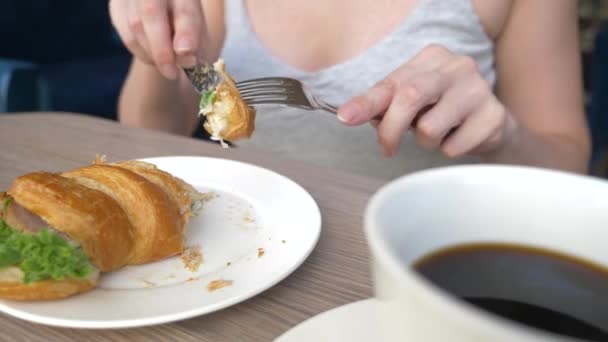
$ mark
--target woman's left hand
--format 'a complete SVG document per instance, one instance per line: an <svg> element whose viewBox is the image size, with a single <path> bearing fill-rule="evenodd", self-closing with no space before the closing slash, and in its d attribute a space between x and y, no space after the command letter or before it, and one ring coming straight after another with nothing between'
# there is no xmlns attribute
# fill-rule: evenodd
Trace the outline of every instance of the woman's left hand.
<svg viewBox="0 0 608 342"><path fill-rule="evenodd" d="M418 144L427 149L440 149L447 157L457 157L467 154L485 154L499 149L514 137L516 129L516 121L499 100L495 97L489 84L481 75L475 61L471 57L454 54L442 46L432 45L424 49L410 61L400 67L370 89L366 93L347 102L338 110L338 116L346 125L359 125L370 121L376 128L379 142L387 156L393 156L398 149L404 132L410 128L414 130Z"/></svg>

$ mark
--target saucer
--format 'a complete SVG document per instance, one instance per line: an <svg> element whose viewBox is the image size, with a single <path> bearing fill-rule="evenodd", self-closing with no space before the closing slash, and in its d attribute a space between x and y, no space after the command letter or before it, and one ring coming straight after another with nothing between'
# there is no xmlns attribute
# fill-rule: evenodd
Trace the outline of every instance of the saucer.
<svg viewBox="0 0 608 342"><path fill-rule="evenodd" d="M366 341L374 341L381 338L377 312L377 299L368 299L348 304L325 312L324 312L301 323L280 336L275 342L325 341L347 341L351 342Z"/></svg>

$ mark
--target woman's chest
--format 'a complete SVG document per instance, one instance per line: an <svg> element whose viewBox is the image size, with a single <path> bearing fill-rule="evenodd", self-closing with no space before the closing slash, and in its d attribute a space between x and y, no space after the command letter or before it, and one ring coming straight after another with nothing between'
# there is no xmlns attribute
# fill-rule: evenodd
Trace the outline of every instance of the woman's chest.
<svg viewBox="0 0 608 342"><path fill-rule="evenodd" d="M245 1L247 14L253 31L262 46L281 61L304 71L314 72L346 61L379 44L413 21L425 19L431 23L445 17L448 22L450 15L458 16L457 10L449 14L450 9L444 0L333 0L327 1L293 0L287 1L256 0ZM500 31L506 20L512 0L456 0L462 2L471 1L470 6L478 17L471 19L480 21L472 24L481 25L490 38ZM434 8L445 12L433 13ZM405 40L409 37L396 37ZM421 38L412 36L412 40Z"/></svg>

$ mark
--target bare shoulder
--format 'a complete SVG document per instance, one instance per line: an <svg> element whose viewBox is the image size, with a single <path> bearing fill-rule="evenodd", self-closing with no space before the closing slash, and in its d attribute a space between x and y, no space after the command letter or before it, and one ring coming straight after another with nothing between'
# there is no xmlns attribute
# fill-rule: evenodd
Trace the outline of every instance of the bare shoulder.
<svg viewBox="0 0 608 342"><path fill-rule="evenodd" d="M483 26L488 36L494 40L497 40L507 23L513 7L515 0L494 0L490 1L484 0L472 0L473 4Z"/></svg>

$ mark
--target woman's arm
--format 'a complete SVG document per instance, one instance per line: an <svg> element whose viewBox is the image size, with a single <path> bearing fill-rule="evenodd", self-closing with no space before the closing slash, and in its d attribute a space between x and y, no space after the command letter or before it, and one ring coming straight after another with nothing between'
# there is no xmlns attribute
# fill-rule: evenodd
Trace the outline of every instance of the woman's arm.
<svg viewBox="0 0 608 342"><path fill-rule="evenodd" d="M197 95L183 74L179 75L177 80L170 80L161 75L155 66L146 64L134 58L121 92L118 107L119 121L124 125L136 127L143 127L183 135L191 135L195 128L198 120Z"/></svg>
<svg viewBox="0 0 608 342"><path fill-rule="evenodd" d="M180 67L192 65L193 54L213 62L218 58L224 39L223 3L215 1L181 0L170 2L175 8L168 9L166 1L150 0L139 1L135 0L116 0L109 3L114 24L125 44L135 56L120 95L118 112L120 122L126 125L156 129L183 135L192 135L198 120L198 96ZM184 37L189 42L187 50L181 49ZM139 2L140 6L132 5ZM174 32L173 38L169 35Z"/></svg>
<svg viewBox="0 0 608 342"><path fill-rule="evenodd" d="M590 151L590 140L584 113L580 53L578 43L577 2L570 0L515 0L511 11L511 15L497 42L497 96L513 115L516 120L518 128L512 138L503 147L484 156L488 161L536 165L558 168L581 172L586 172Z"/></svg>

